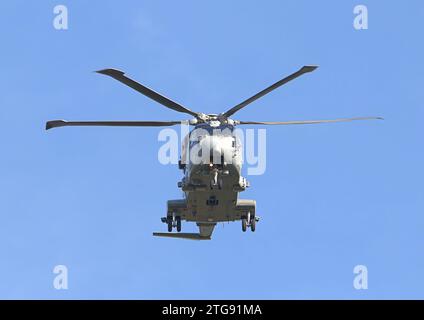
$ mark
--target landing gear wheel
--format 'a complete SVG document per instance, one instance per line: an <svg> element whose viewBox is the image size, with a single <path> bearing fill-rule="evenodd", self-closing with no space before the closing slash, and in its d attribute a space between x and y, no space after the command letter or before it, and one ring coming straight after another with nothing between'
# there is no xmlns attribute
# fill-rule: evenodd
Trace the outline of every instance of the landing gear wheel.
<svg viewBox="0 0 424 320"><path fill-rule="evenodd" d="M255 232L256 226L256 220L254 216L251 220L250 224L250 228L252 232Z"/></svg>
<svg viewBox="0 0 424 320"><path fill-rule="evenodd" d="M168 218L167 224L168 230L168 232L172 232L173 227L173 223L172 218Z"/></svg>
<svg viewBox="0 0 424 320"><path fill-rule="evenodd" d="M246 232L247 228L247 220L248 219L242 218L242 231L245 232Z"/></svg>
<svg viewBox="0 0 424 320"><path fill-rule="evenodd" d="M177 232L181 232L181 217L176 217L176 224Z"/></svg>

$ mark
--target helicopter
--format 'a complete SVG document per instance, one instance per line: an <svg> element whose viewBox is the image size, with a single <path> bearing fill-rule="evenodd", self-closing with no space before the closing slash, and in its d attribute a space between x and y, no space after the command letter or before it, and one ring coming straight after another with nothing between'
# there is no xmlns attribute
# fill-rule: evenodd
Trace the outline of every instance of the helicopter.
<svg viewBox="0 0 424 320"><path fill-rule="evenodd" d="M181 157L178 164L183 173L183 179L177 184L184 194L183 199L167 200L167 214L160 219L167 227L167 232L154 232L153 236L198 240L210 240L216 224L220 222L227 222L240 221L243 233L249 228L253 233L256 229L256 224L260 219L256 212L256 200L239 199L238 195L251 185L241 174L243 160L241 152L242 145L235 132L236 127L242 125L294 125L344 122L362 120L383 119L379 117L360 117L323 120L277 121L243 121L230 118L237 112L261 97L304 74L314 71L319 66L311 65L305 65L295 72L271 85L226 111L218 114L209 114L193 111L178 103L126 76L124 72L116 69L104 69L95 72L111 77L164 106L175 111L191 115L192 119L185 121L76 121L54 120L46 122L46 130L58 127L73 126L101 126L160 127L187 124L195 128L182 140ZM182 221L195 222L199 229L199 233L182 233Z"/></svg>

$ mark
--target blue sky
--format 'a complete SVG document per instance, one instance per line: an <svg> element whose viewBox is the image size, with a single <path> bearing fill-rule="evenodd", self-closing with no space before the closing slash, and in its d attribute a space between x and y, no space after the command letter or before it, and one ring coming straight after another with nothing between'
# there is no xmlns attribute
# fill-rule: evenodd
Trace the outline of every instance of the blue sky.
<svg viewBox="0 0 424 320"><path fill-rule="evenodd" d="M0 139L2 147L0 162L0 298L43 298L60 299L91 298L165 299L210 298L329 299L424 298L424 217L422 125L423 107L424 47L422 41L424 6L421 1L228 1L192 1L2 1L0 25L2 60L0 107ZM224 111L305 64L318 64L320 68L255 102L237 114L237 119L276 121L378 115L386 120L310 126L273 127L267 129L267 169L265 175L248 177L253 187L240 196L257 201L257 212L262 218L255 233L242 233L240 223L218 225L211 241L200 242L153 238L151 232L166 229L159 219L165 214L166 200L182 196L176 185L182 174L175 166L163 166L157 160L159 128L65 128L44 132L44 122L51 119L88 120L180 120L186 116L167 109L108 78L91 71L109 67L121 68L139 81L193 109L211 113ZM353 6L366 3L369 11L369 29L360 31L353 29ZM59 31L52 27L54 5L65 4L69 10L69 30ZM69 271L69 290L53 289L54 265L65 264ZM368 290L353 289L353 267L359 264L368 266ZM194 225L185 225L184 230L196 230Z"/></svg>

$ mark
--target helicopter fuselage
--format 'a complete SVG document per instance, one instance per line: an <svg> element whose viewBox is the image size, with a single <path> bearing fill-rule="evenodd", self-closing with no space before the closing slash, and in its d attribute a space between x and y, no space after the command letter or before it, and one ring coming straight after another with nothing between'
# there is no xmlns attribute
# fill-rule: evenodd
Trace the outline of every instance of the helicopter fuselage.
<svg viewBox="0 0 424 320"><path fill-rule="evenodd" d="M219 222L226 222L240 220L249 216L249 224L255 217L255 201L238 199L238 193L245 190L249 185L246 179L241 176L241 171L243 159L241 142L236 135L232 125L211 126L207 124L202 124L195 127L184 140L182 147L180 167L184 172L184 177L178 185L184 193L184 199L168 201L168 213L165 222L174 226L184 220L191 222L196 222L200 229L200 235L205 238L210 237L214 226Z"/></svg>

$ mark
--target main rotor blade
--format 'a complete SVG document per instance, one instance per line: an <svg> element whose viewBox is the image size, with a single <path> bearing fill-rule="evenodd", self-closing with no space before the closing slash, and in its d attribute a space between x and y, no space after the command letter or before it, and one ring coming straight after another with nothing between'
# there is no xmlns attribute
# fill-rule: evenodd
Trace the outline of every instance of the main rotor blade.
<svg viewBox="0 0 424 320"><path fill-rule="evenodd" d="M163 105L167 107L176 111L186 113L195 117L199 114L186 108L180 104L164 96L141 84L125 76L124 72L114 69L105 69L101 70L95 72L109 76L113 78L130 87L146 96Z"/></svg>
<svg viewBox="0 0 424 320"><path fill-rule="evenodd" d="M248 124L255 125L285 125L306 124L312 124L327 123L344 122L360 120L383 120L383 118L381 117L357 117L355 118L344 118L340 119L324 120L317 120L295 121L276 122L252 121L238 121L238 124L245 125L250 125Z"/></svg>
<svg viewBox="0 0 424 320"><path fill-rule="evenodd" d="M224 113L222 114L226 117L229 117L235 113L249 104L260 98L265 95L281 86L294 79L302 75L302 74L314 71L319 66L304 66L296 72L284 78L263 90L251 97L237 105L232 108Z"/></svg>
<svg viewBox="0 0 424 320"><path fill-rule="evenodd" d="M149 127L154 126L152 127L165 126L171 126L180 124L184 121L74 121L56 120L46 122L46 130L58 127L71 126L120 126L143 127Z"/></svg>

